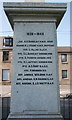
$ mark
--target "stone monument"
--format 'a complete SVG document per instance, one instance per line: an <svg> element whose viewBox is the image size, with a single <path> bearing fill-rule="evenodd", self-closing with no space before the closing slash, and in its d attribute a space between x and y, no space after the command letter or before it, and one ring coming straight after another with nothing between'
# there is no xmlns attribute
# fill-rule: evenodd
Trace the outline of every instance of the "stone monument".
<svg viewBox="0 0 72 120"><path fill-rule="evenodd" d="M59 91L58 70L57 49L57 40L56 29L58 26L66 10L66 4L64 3L27 3L29 2L23 3L13 3L9 2L11 3L4 3L4 9L12 27L14 31L13 55L13 72L12 87L11 106L10 115L8 116L8 120L15 120L15 119L19 120L23 119L24 120L33 120L31 119L40 120L60 120L63 118L60 114L60 104Z"/></svg>

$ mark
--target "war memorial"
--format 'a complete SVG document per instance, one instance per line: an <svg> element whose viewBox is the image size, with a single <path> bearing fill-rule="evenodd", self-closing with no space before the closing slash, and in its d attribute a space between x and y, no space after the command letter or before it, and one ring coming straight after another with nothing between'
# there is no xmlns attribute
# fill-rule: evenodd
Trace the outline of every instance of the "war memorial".
<svg viewBox="0 0 72 120"><path fill-rule="evenodd" d="M10 113L8 117L8 120L62 120L62 117L60 113L60 105L59 90L58 69L57 47L57 39L56 30L66 10L66 4L64 3L43 3L35 2L37 3L29 2L21 2L16 3L12 2L8 2L4 3L4 8L5 12L14 31L13 53L13 74L12 81L11 102L11 106Z"/></svg>

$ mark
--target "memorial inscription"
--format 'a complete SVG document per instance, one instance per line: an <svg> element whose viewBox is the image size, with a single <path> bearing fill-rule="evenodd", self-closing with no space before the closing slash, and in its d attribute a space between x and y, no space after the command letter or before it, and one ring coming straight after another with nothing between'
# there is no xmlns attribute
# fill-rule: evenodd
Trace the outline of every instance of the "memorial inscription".
<svg viewBox="0 0 72 120"><path fill-rule="evenodd" d="M20 47L20 51L17 54L17 59L18 57L17 62L18 64L21 68L23 70L22 73L17 73L17 78L16 85L27 85L25 84L29 85L29 84L33 85L37 85L41 84L42 85L46 84L49 85L53 85L54 83L54 77L52 72L50 71L49 70L51 66L52 68L53 64L53 53L48 51L50 50L49 49L53 47L54 47L54 43L53 40L48 40L48 38L45 38L46 34L45 31L43 32L26 32L25 37L26 35L26 38L22 40L18 40L15 46L18 50ZM26 28L26 25L25 26Z"/></svg>

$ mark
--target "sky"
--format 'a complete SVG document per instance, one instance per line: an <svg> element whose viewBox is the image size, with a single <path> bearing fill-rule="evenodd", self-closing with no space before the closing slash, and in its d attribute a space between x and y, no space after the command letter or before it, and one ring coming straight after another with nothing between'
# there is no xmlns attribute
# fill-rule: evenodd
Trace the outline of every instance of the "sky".
<svg viewBox="0 0 72 120"><path fill-rule="evenodd" d="M50 2L55 3L56 2L57 3L61 3L59 2L64 3L64 2L67 3L67 10L62 20L57 29L57 45L60 46L70 46L70 5L69 7L70 3L68 3L72 0L45 0L45 2L49 2L52 3ZM24 0L0 0L0 36L13 36L13 31L7 18L4 12L3 7L3 2L24 2Z"/></svg>

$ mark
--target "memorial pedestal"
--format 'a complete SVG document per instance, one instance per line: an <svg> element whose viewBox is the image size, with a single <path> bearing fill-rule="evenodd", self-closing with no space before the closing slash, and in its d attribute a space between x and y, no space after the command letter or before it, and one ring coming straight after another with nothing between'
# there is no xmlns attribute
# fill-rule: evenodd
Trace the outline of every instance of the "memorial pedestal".
<svg viewBox="0 0 72 120"><path fill-rule="evenodd" d="M10 114L8 118L8 120L16 120L14 119L21 120L19 119L27 120L31 120L33 119L38 120L42 119L43 120L47 119L50 120L60 120L63 118L60 114L60 103L59 92L58 71L57 48L57 42L56 29L58 26L66 10L66 4L58 3L59 4L43 3L4 3L4 8L12 27L14 30L14 35L13 56L13 73L12 86L11 105L11 109Z"/></svg>

